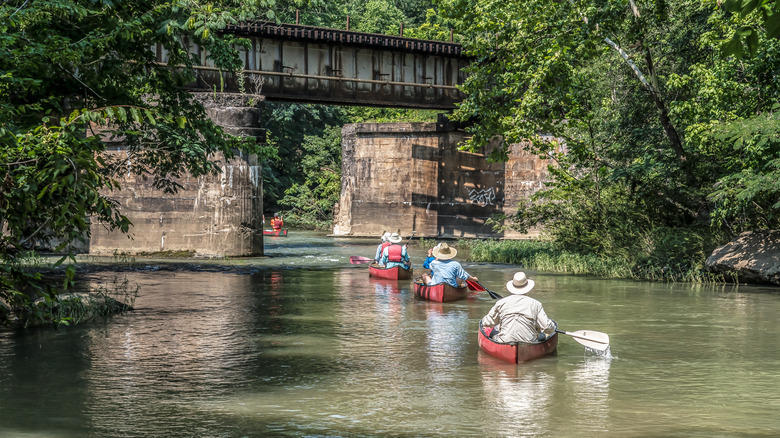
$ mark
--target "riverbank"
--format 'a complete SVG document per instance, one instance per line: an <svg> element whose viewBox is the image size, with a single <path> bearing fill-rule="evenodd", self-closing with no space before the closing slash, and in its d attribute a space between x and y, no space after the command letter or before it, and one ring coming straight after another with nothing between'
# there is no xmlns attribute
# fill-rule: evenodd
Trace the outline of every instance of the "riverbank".
<svg viewBox="0 0 780 438"><path fill-rule="evenodd" d="M584 275L602 278L618 278L640 280L703 283L720 283L733 282L728 273L713 273L705 271L703 258L699 263L692 261L679 264L657 263L638 257L610 257L572 252L560 248L552 242L528 240L491 240L467 241L461 240L458 245L469 249L469 261L478 262L516 264L526 269L566 274Z"/></svg>

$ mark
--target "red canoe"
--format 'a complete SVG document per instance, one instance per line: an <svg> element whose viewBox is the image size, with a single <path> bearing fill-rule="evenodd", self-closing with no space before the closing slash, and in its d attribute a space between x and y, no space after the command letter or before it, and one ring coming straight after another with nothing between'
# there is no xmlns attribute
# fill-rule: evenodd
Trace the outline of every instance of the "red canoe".
<svg viewBox="0 0 780 438"><path fill-rule="evenodd" d="M386 268L382 265L372 264L369 267L369 276L378 278L394 280L399 280L408 279L412 277L413 269L404 269L398 266L390 268Z"/></svg>
<svg viewBox="0 0 780 438"><path fill-rule="evenodd" d="M433 285L424 285L419 277L414 283L414 294L429 301L442 302L448 302L466 298L469 293L467 286L456 288L445 283L441 283Z"/></svg>
<svg viewBox="0 0 780 438"><path fill-rule="evenodd" d="M286 229L282 230L263 230L263 235L273 236L280 237L286 237L288 231L289 230Z"/></svg>
<svg viewBox="0 0 780 438"><path fill-rule="evenodd" d="M555 352L557 347L558 339L558 334L557 332L545 341L540 343L529 344L521 343L499 343L489 338L492 327L484 328L480 321L480 326L478 342L480 348L489 355L511 363L522 363L546 356Z"/></svg>

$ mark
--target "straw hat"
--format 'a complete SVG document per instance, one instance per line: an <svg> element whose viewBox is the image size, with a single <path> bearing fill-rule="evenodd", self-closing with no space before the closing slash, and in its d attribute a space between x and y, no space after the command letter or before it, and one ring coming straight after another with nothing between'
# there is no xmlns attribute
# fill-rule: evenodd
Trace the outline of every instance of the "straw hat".
<svg viewBox="0 0 780 438"><path fill-rule="evenodd" d="M535 284L534 280L529 280L526 276L524 272L517 272L511 281L507 282L506 287L508 291L514 294L526 294L534 288Z"/></svg>
<svg viewBox="0 0 780 438"><path fill-rule="evenodd" d="M386 232L381 236L382 242L387 242L391 234L390 232Z"/></svg>
<svg viewBox="0 0 780 438"><path fill-rule="evenodd" d="M457 250L451 247L446 243L441 243L433 249L433 256L438 259L443 260L448 260L454 258L457 254Z"/></svg>
<svg viewBox="0 0 780 438"><path fill-rule="evenodd" d="M392 243L400 243L402 240L401 236L396 233L392 233L389 237L388 240Z"/></svg>

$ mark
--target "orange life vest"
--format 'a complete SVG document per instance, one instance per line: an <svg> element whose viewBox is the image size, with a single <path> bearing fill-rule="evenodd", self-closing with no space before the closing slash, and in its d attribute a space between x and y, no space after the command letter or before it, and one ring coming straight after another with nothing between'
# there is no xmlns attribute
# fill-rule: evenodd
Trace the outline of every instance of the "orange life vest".
<svg viewBox="0 0 780 438"><path fill-rule="evenodd" d="M280 217L280 219L273 218L271 221L272 228L275 230L281 230L281 229L283 225L283 221Z"/></svg>

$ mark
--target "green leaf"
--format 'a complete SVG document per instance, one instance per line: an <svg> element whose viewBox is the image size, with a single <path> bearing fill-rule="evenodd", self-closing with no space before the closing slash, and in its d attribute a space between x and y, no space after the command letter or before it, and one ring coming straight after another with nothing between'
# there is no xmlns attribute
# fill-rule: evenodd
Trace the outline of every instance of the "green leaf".
<svg viewBox="0 0 780 438"><path fill-rule="evenodd" d="M726 11L734 13L741 12L742 8L742 0L727 0L723 2L723 6Z"/></svg>
<svg viewBox="0 0 780 438"><path fill-rule="evenodd" d="M139 109L134 107L129 108L131 115L134 122L139 124L143 122L142 116L140 113Z"/></svg>

